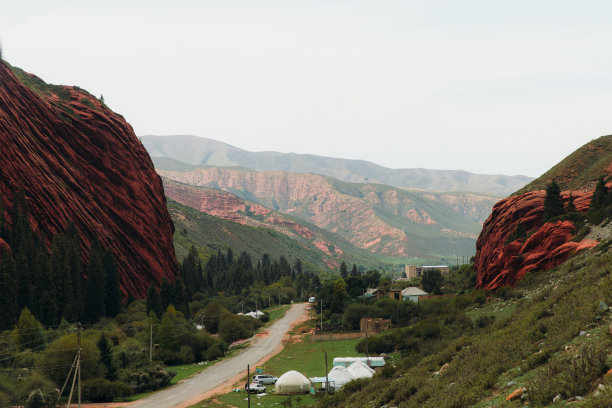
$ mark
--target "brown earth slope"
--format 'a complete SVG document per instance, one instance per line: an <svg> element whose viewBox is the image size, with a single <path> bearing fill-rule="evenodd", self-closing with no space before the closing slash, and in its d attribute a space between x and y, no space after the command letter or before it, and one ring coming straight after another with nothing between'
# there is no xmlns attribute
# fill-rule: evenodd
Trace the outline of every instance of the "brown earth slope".
<svg viewBox="0 0 612 408"><path fill-rule="evenodd" d="M11 208L15 193L23 185L27 199L33 228L49 236L65 229L68 223L74 222L81 234L85 258L87 258L94 236L98 236L103 246L114 252L120 273L121 287L124 296L130 293L136 297L143 297L151 281L159 283L162 277L175 278L177 270L172 239L173 225L167 210L161 179L155 172L150 158L125 119L112 111L90 94L76 87L48 85L38 78L0 61L0 192L4 209ZM11 222L9 211L4 211L7 222Z"/></svg>

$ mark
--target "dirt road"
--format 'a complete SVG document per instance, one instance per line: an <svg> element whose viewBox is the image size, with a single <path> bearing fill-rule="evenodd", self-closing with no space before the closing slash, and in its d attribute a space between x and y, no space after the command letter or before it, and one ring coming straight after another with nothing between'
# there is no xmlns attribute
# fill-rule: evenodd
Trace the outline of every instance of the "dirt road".
<svg viewBox="0 0 612 408"><path fill-rule="evenodd" d="M252 345L237 355L222 361L194 376L183 381L172 387L154 394L144 399L129 404L130 408L180 408L192 405L207 397L212 395L213 391L229 385L246 373L247 364L251 364L253 371L256 364L281 350L283 338L296 323L303 321L307 314L305 310L307 304L295 304L286 312L285 316L269 327L266 335L258 336L253 340Z"/></svg>

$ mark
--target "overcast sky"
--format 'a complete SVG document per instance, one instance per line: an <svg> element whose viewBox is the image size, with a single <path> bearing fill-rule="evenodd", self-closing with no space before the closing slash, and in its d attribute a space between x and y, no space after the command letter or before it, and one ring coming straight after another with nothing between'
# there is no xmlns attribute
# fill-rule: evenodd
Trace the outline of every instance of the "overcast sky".
<svg viewBox="0 0 612 408"><path fill-rule="evenodd" d="M50 82L81 86L96 95L103 94L108 105L131 123L137 135L191 134L213 138L252 151L272 150L368 160L392 168L462 169L482 173L523 174L536 177L587 141L612 132L612 1L515 0L399 1L319 0L103 1L10 1L0 7L0 32L6 60Z"/></svg>

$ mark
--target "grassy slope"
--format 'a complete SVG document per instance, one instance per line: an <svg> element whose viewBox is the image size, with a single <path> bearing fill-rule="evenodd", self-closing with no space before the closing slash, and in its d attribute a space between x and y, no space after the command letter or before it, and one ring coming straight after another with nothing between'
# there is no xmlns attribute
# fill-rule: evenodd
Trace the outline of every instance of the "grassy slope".
<svg viewBox="0 0 612 408"><path fill-rule="evenodd" d="M528 387L530 406L544 406L552 404L552 399L557 393L567 400L571 394L586 397L586 401L575 406L608 406L612 399L612 391L597 397L593 396L598 383L611 381L601 376L609 366L597 367L590 371L584 356L593 357L599 349L609 354L612 347L612 339L609 333L610 320L609 311L597 310L601 301L612 305L612 254L589 253L580 256L551 271L530 275L518 290L523 293L523 297L510 306L505 302L485 305L481 313L498 315L497 322L482 332L465 336L456 340L442 351L413 364L407 360L389 379L378 376L357 392L340 394L319 405L323 407L378 407L385 404L402 407L437 407L500 406L505 403L505 397L518 387ZM449 363L449 370L438 376L433 374L445 363ZM597 405L598 399L607 398L607 403ZM507 406L521 406L521 401ZM511 380L517 384L506 386Z"/></svg>
<svg viewBox="0 0 612 408"><path fill-rule="evenodd" d="M610 174L612 159L612 135L600 137L586 144L568 156L544 174L515 193L520 194L530 191L545 189L546 185L554 178L560 185L562 189L574 190L594 188L597 180L600 176Z"/></svg>
<svg viewBox="0 0 612 408"><path fill-rule="evenodd" d="M329 269L323 259L323 253L306 241L300 242L275 231L267 229L250 227L224 220L198 211L168 199L168 208L175 225L174 241L177 258L182 261L192 244L196 245L202 255L206 258L219 250L226 251L229 246L236 254L246 250L255 259L260 258L265 252L275 259L283 255L292 263L299 257L308 269L316 271L325 271ZM403 261L399 259L379 257L356 248L348 244L340 246L344 252L343 258L348 263L355 263L368 267L376 267L389 270L396 268L392 265Z"/></svg>

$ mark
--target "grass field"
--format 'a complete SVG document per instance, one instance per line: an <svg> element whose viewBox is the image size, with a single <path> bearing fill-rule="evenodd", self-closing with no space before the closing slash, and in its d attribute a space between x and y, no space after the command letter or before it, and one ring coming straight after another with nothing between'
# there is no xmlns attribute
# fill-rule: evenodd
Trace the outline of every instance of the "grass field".
<svg viewBox="0 0 612 408"><path fill-rule="evenodd" d="M476 321L477 318L481 316L495 316L496 320L501 320L511 315L515 310L517 306L517 302L507 301L497 301L486 304L485 306L466 311L466 315L472 319L472 321Z"/></svg>
<svg viewBox="0 0 612 408"><path fill-rule="evenodd" d="M328 372L332 367L333 358L347 356L361 356L362 354L356 353L355 346L361 339L310 342L307 334L297 342L289 342L282 352L272 358L263 365L264 373L271 374L278 377L289 370L297 370L308 377L325 376L325 352L327 352L328 364ZM277 407L288 406L299 407L311 405L316 402L316 398L310 395L292 396L291 401L292 405L288 405L289 396L266 395L258 398L252 394L250 403L254 407ZM241 391L228 393L199 403L192 407L241 407L247 405L246 396L242 389L247 379L243 379L237 386ZM268 392L272 393L275 386L268 386Z"/></svg>

